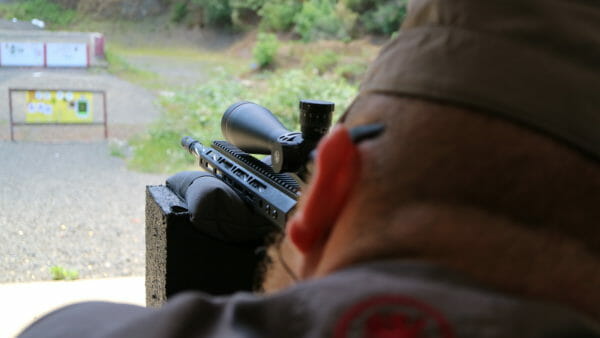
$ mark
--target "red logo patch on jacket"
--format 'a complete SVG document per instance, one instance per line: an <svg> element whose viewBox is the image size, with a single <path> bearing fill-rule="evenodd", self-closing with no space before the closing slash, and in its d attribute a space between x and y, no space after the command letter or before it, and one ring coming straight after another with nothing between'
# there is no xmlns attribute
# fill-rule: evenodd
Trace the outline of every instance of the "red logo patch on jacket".
<svg viewBox="0 0 600 338"><path fill-rule="evenodd" d="M398 295L380 295L357 303L344 313L336 325L334 333L334 338L455 338L454 334L449 324L439 311L424 303L409 297Z"/></svg>

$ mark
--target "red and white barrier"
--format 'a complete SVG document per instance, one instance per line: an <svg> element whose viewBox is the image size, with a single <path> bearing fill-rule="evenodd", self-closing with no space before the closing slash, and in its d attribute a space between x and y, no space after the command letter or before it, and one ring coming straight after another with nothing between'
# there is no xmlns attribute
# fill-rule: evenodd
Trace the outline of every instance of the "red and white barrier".
<svg viewBox="0 0 600 338"><path fill-rule="evenodd" d="M90 60L89 45L82 43L41 43L19 42L0 42L0 66L5 67L86 67L90 67Z"/></svg>

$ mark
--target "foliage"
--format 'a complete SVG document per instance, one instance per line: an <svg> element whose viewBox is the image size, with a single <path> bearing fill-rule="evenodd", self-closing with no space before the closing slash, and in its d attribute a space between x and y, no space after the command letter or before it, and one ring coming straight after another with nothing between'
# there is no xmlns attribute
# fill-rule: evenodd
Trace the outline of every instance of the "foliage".
<svg viewBox="0 0 600 338"><path fill-rule="evenodd" d="M133 155L128 164L130 168L140 171L147 172L155 172L174 173L191 167L194 162L194 158L179 146L181 138L189 133L170 130L164 130L156 124L149 129L149 133L143 136L139 136L131 140L133 148Z"/></svg>
<svg viewBox="0 0 600 338"><path fill-rule="evenodd" d="M72 23L76 15L75 11L63 8L63 7L48 0L26 0L10 3L0 4L0 16L9 19L16 18L22 21L29 21L35 18L39 19L45 22L48 27L64 27Z"/></svg>
<svg viewBox="0 0 600 338"><path fill-rule="evenodd" d="M254 59L259 67L263 69L273 64L279 47L279 43L275 34L267 33L259 33L257 37L257 41L253 49L253 55Z"/></svg>
<svg viewBox="0 0 600 338"><path fill-rule="evenodd" d="M373 9L379 4L382 2L389 1L387 0L342 0L346 6L347 7L351 10L357 13L364 13L369 11Z"/></svg>
<svg viewBox="0 0 600 338"><path fill-rule="evenodd" d="M187 168L194 163L194 158L178 146L182 137L186 135L197 137L203 144L208 145L213 140L221 137L218 120L229 104L243 99L244 86L236 79L219 69L208 82L198 87L178 92L172 97L165 97L160 102L164 109L163 116L156 123L149 127L148 133L131 141L133 156L129 162L129 166L134 169L150 172L176 172Z"/></svg>
<svg viewBox="0 0 600 338"><path fill-rule="evenodd" d="M348 9L341 1L337 3L333 0L308 0L303 2L301 11L294 17L295 26L295 30L301 37L303 41L312 41L325 38L346 40L350 39L353 28L357 18L356 14Z"/></svg>
<svg viewBox="0 0 600 338"><path fill-rule="evenodd" d="M374 9L365 13L361 18L365 28L368 32L375 33L380 33L389 36L398 30L406 14L406 8L407 0L393 0L378 4Z"/></svg>
<svg viewBox="0 0 600 338"><path fill-rule="evenodd" d="M365 73L367 69L367 63L363 62L351 62L347 63L339 64L335 69L335 74L351 82L359 82Z"/></svg>
<svg viewBox="0 0 600 338"><path fill-rule="evenodd" d="M247 100L263 105L273 112L289 130L299 130L298 109L299 100L307 98L329 100L335 102L337 115L344 111L357 91L357 87L340 78L321 76L317 73L295 69L271 73L262 73L246 80L241 80L222 71L212 76L208 82L202 85L163 99L161 103L164 108L164 113L160 120L150 127L147 134L132 141L133 155L129 163L130 167L137 170L155 172L174 172L189 169L195 161L193 157L178 146L182 136L192 135L207 146L213 140L222 138L219 122L223 113L229 105L242 100Z"/></svg>
<svg viewBox="0 0 600 338"><path fill-rule="evenodd" d="M179 1L172 6L171 19L173 22L180 23L183 21L188 14L189 11L187 6L187 2L183 1Z"/></svg>
<svg viewBox="0 0 600 338"><path fill-rule="evenodd" d="M265 2L265 0L229 0L232 11L231 14L231 20L235 28L242 29L252 29L258 22L258 12Z"/></svg>
<svg viewBox="0 0 600 338"><path fill-rule="evenodd" d="M254 101L268 108L276 114L285 126L294 130L299 130L298 107L300 99L321 99L331 101L336 104L336 111L335 116L339 116L347 107L356 94L358 89L355 85L349 83L343 79L327 76L322 76L315 72L308 72L298 69L293 69L275 73L267 79L264 90L254 91L249 97L254 97Z"/></svg>
<svg viewBox="0 0 600 338"><path fill-rule="evenodd" d="M408 0L343 0L347 7L351 10L357 13L361 13L359 20L360 26L367 32L372 33L383 34L389 36L398 30L406 14L407 4Z"/></svg>
<svg viewBox="0 0 600 338"><path fill-rule="evenodd" d="M249 28L259 20L260 30L274 32L286 32L292 30L299 35L303 41L313 41L321 39L331 39L348 40L360 33L368 33L383 34L388 36L397 31L406 14L407 0L306 0L302 1L294 0L184 0L172 3L172 17L174 22L181 22L188 14L190 10L189 5L193 4L201 9L204 22L209 25L232 25L238 28ZM252 18L249 27L247 18Z"/></svg>
<svg viewBox="0 0 600 338"><path fill-rule="evenodd" d="M79 273L77 270L71 269L67 269L63 267L59 266L53 266L51 267L50 268L50 273L52 277L53 280L75 280L79 278Z"/></svg>
<svg viewBox="0 0 600 338"><path fill-rule="evenodd" d="M252 10L257 11L265 4L266 0L229 0L230 2L230 6L234 9L248 9Z"/></svg>
<svg viewBox="0 0 600 338"><path fill-rule="evenodd" d="M323 52L316 54L311 54L305 59L307 59L305 63L311 67L315 69L321 74L325 73L328 70L333 69L339 61L339 55L335 52L331 50L327 50Z"/></svg>
<svg viewBox="0 0 600 338"><path fill-rule="evenodd" d="M192 3L196 4L202 9L204 20L207 24L212 25L229 25L232 23L231 18L232 14L232 10L230 5L230 1L214 0L192 0Z"/></svg>
<svg viewBox="0 0 600 338"><path fill-rule="evenodd" d="M293 27L295 14L302 8L302 3L295 0L273 0L265 3L258 12L261 18L260 27L261 29L269 31L288 31Z"/></svg>

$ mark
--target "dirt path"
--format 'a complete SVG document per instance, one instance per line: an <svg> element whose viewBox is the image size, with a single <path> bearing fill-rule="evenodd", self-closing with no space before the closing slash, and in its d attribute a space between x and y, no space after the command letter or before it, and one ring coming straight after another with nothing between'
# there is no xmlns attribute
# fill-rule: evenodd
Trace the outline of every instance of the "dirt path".
<svg viewBox="0 0 600 338"><path fill-rule="evenodd" d="M157 75L162 83L168 88L173 88L186 87L198 85L206 80L210 65L201 61L171 56L158 55L128 54L124 54L123 56L127 62L136 68L151 72Z"/></svg>

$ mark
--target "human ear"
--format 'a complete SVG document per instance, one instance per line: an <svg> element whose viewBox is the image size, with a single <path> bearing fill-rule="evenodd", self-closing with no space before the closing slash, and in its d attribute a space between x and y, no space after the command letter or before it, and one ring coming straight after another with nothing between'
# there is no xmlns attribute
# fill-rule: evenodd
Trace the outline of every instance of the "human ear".
<svg viewBox="0 0 600 338"><path fill-rule="evenodd" d="M299 209L287 225L287 231L292 242L302 254L306 255L321 248L326 241L331 230L345 206L360 172L360 158L358 150L351 138L349 131L344 127L336 127L331 133L322 140L317 149L316 169L312 181L304 195Z"/></svg>

